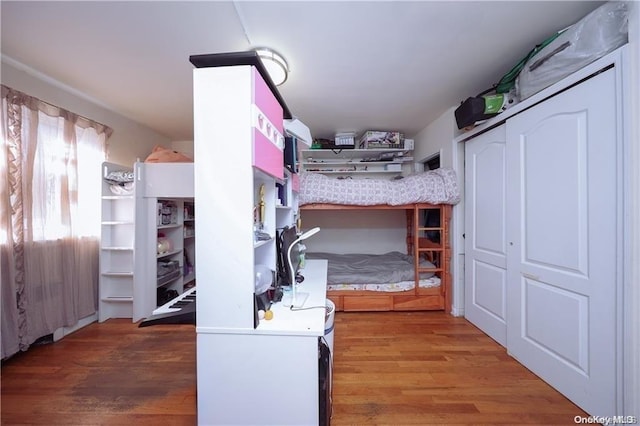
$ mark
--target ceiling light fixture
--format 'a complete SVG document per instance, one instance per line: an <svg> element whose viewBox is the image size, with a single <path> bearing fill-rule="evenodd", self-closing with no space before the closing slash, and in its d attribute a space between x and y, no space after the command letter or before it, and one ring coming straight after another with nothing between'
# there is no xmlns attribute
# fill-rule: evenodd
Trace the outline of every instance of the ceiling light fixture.
<svg viewBox="0 0 640 426"><path fill-rule="evenodd" d="M282 56L270 49L266 48L255 49L273 82L277 86L283 84L287 79L289 70L287 63Z"/></svg>

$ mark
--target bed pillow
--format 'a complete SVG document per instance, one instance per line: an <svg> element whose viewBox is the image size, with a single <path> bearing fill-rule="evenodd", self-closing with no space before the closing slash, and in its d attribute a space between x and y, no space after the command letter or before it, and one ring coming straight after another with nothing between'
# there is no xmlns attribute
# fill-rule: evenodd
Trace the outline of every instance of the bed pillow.
<svg viewBox="0 0 640 426"><path fill-rule="evenodd" d="M389 204L394 205L399 205L417 203L446 204L456 204L460 201L460 197L457 182L456 173L451 169L442 168L408 176L403 179L392 182L393 186L392 197Z"/></svg>

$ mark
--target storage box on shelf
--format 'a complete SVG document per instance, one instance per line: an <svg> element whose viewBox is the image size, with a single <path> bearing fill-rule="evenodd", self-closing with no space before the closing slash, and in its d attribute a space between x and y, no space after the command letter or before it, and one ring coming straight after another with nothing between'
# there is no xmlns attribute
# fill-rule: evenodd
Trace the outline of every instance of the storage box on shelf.
<svg viewBox="0 0 640 426"><path fill-rule="evenodd" d="M156 221L157 225L168 225L177 223L177 206L175 202L168 200L159 200L157 204L158 212Z"/></svg>
<svg viewBox="0 0 640 426"><path fill-rule="evenodd" d="M402 135L400 132L392 131L393 132L385 131L366 131L361 137L358 144L358 149L403 149L404 147Z"/></svg>
<svg viewBox="0 0 640 426"><path fill-rule="evenodd" d="M356 132L341 132L335 134L334 142L337 147L355 148L355 144Z"/></svg>

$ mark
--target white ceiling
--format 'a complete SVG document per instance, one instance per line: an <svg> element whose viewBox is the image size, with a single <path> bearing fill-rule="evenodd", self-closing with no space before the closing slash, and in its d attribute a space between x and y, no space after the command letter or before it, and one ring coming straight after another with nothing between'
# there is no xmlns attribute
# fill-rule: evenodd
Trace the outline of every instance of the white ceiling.
<svg viewBox="0 0 640 426"><path fill-rule="evenodd" d="M309 126L314 137L332 137L336 131L399 130L411 137L449 108L491 86L532 48L556 31L572 24L602 3L589 1L496 1L390 1L318 2L302 1L271 2L223 1L60 2L8 1L0 2L2 54L86 94L119 113L141 123L174 140L192 140L192 67L189 55L241 51L265 45L279 52L288 60L291 70L289 78L279 90L292 113Z"/></svg>

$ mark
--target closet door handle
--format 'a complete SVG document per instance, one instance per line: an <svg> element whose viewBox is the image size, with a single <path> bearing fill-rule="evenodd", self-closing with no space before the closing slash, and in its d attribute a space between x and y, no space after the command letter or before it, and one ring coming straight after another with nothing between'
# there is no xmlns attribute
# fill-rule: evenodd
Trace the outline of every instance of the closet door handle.
<svg viewBox="0 0 640 426"><path fill-rule="evenodd" d="M532 280L539 281L540 281L540 277L539 276L523 272L522 275L524 277Z"/></svg>

